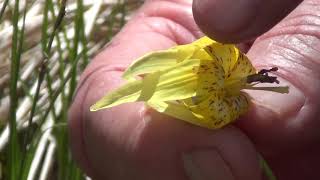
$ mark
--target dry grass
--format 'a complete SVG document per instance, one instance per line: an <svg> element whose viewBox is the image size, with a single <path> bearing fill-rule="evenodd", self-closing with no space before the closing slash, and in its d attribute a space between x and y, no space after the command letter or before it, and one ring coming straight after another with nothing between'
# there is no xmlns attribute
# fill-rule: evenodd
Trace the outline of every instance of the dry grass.
<svg viewBox="0 0 320 180"><path fill-rule="evenodd" d="M82 173L74 166L68 150L66 132L67 110L72 98L78 78L81 72L93 56L99 52L122 26L132 13L142 2L138 0L124 1L118 0L68 0L66 7L66 11L59 29L55 27L59 11L63 8L61 2L54 0L32 0L20 1L18 11L15 7L17 0L8 3L0 20L0 141L0 158L1 166L0 179L50 179L83 179ZM15 26L14 16L19 18L19 23ZM26 10L25 23L25 29L23 26L24 10ZM4 7L6 0L1 0L0 8ZM14 74L18 75L16 81L12 78ZM54 37L52 44L50 44L50 37ZM17 103L16 109L12 104ZM14 62L18 63L15 67ZM18 16L15 12L19 12ZM53 30L57 31L53 34Z"/></svg>

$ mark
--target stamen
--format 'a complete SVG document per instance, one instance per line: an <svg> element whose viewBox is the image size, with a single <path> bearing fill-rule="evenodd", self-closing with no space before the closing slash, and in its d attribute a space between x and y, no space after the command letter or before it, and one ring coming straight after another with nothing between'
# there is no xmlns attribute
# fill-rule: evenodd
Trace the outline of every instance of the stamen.
<svg viewBox="0 0 320 180"><path fill-rule="evenodd" d="M270 69L269 70L265 69L260 70L258 73L259 74L265 75L263 74L269 75L266 73L270 72L274 72L278 70L278 67L274 67Z"/></svg>
<svg viewBox="0 0 320 180"><path fill-rule="evenodd" d="M289 93L289 88L288 86L272 87L255 87L248 85L250 86L247 86L243 89L255 90L259 90L270 91L284 94L287 93Z"/></svg>
<svg viewBox="0 0 320 180"><path fill-rule="evenodd" d="M288 86L272 87L254 87L254 85L256 85L260 83L275 83L279 84L279 82L275 76L269 76L268 73L277 71L279 69L276 67L274 67L270 69L264 69L260 70L257 74L248 75L246 81L247 83L243 89L257 90L261 90L270 91L281 93L289 93L289 88Z"/></svg>
<svg viewBox="0 0 320 180"><path fill-rule="evenodd" d="M278 70L278 68L276 67L274 67L270 69L264 69L260 70L257 74L254 74L247 76L247 83L249 84L254 82L267 83L275 83L279 84L279 80L278 82L277 77L273 76L269 76L268 73L269 72L274 72Z"/></svg>

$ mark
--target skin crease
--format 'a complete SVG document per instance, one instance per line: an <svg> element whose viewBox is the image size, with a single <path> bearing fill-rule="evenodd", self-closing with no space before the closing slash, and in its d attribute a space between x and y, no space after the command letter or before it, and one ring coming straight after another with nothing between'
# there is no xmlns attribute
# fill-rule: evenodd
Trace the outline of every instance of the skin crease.
<svg viewBox="0 0 320 180"><path fill-rule="evenodd" d="M263 154L279 179L320 179L317 169L320 158L318 154L320 147L319 116L320 98L318 94L320 87L320 72L319 59L320 51L319 30L320 0L305 0L283 20L267 33L257 39L249 50L248 55L250 59L257 68L279 67L277 74L282 77L281 82L290 86L290 93L286 95L262 92L248 92L252 97L253 104L246 116L237 121L236 127L229 126L221 130L211 131L184 123L146 109L141 103L127 104L103 111L89 112L89 106L103 96L106 92L119 86L122 82L121 73L132 60L152 50L165 49L174 45L188 43L203 35L196 26L191 13L191 1L182 0L168 1L158 1L154 0L146 3L126 26L113 40L102 53L95 58L82 75L74 101L69 113L69 123L71 146L75 159L84 170L91 176L96 179L188 179L183 169L180 154L199 149L213 148L222 155L235 179L260 179L260 172L257 160L256 150ZM253 25L242 31L238 29L238 33L222 34L212 26L205 27L201 26L202 30L218 39L234 42L241 40L250 40L271 26L265 25L262 30ZM194 1L194 9L213 6L209 1ZM287 7L286 12L292 11L294 2L282 0L283 8ZM261 24L276 24L279 18L272 18L268 20L264 15ZM199 19L206 19L205 15L195 13L195 19L200 24ZM256 32L251 34L247 31Z"/></svg>

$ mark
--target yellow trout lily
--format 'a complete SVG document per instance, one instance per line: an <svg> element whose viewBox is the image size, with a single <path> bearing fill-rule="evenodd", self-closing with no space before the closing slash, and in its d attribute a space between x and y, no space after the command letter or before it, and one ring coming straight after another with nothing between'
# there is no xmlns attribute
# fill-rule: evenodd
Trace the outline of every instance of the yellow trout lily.
<svg viewBox="0 0 320 180"><path fill-rule="evenodd" d="M94 111L119 105L125 103L143 101L149 106L157 111L199 126L214 129L223 127L236 119L248 110L249 104L249 98L240 90L247 89L267 90L282 93L288 93L288 87L255 87L260 83L278 83L276 77L269 76L267 72L276 71L277 67L269 70L261 70L258 73L246 56L237 49L235 45L223 44L214 41L207 37L204 37L190 44L177 46L167 50L152 52L138 59L124 72L123 76L128 82L121 87L109 93L91 107L90 110Z"/></svg>

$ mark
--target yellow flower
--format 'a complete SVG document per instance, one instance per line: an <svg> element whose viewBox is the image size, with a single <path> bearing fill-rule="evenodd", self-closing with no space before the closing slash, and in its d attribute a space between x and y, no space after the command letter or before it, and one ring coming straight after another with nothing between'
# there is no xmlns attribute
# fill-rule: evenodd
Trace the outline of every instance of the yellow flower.
<svg viewBox="0 0 320 180"><path fill-rule="evenodd" d="M136 60L123 74L123 78L129 80L126 84L116 90L109 93L90 108L91 112L130 102L144 101L147 105L160 112L196 125L213 129L223 127L236 119L248 110L249 103L248 98L241 90L244 89L253 89L273 91L283 93L288 93L288 87L255 87L256 84L268 82L269 83L278 83L276 77L269 76L268 72L277 70L277 68L257 72L246 56L239 51L234 45L218 43L207 37L204 37L190 44L177 46L167 50L152 52Z"/></svg>

